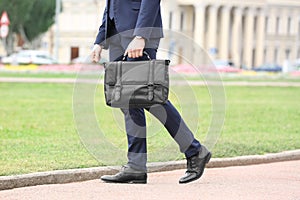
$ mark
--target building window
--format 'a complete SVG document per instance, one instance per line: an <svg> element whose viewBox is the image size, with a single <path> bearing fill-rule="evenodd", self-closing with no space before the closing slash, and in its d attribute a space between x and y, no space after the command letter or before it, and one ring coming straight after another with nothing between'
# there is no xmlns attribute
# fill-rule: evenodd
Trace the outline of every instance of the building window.
<svg viewBox="0 0 300 200"><path fill-rule="evenodd" d="M180 15L180 31L183 31L184 27L184 12L181 12Z"/></svg>
<svg viewBox="0 0 300 200"><path fill-rule="evenodd" d="M206 7L205 10L205 25L204 29L205 33L208 33L208 31L209 25L208 27L209 21L209 16L210 18L209 13L209 7Z"/></svg>
<svg viewBox="0 0 300 200"><path fill-rule="evenodd" d="M256 52L255 47L252 51L252 60L251 67L252 69L255 63L256 57Z"/></svg>
<svg viewBox="0 0 300 200"><path fill-rule="evenodd" d="M276 34L279 34L280 18L278 16L276 19Z"/></svg>
<svg viewBox="0 0 300 200"><path fill-rule="evenodd" d="M269 24L269 18L267 16L265 19L265 33L267 33Z"/></svg>
<svg viewBox="0 0 300 200"><path fill-rule="evenodd" d="M257 16L254 17L254 23L253 21L254 25L253 23L254 27L253 28L255 33L256 33L257 27L257 19L258 21Z"/></svg>
<svg viewBox="0 0 300 200"><path fill-rule="evenodd" d="M289 60L290 58L290 49L287 49L285 50L286 54L286 59Z"/></svg>
<svg viewBox="0 0 300 200"><path fill-rule="evenodd" d="M290 35L291 33L291 17L288 17L287 28L287 34Z"/></svg>
<svg viewBox="0 0 300 200"><path fill-rule="evenodd" d="M278 59L278 48L276 47L274 51L274 63L277 63Z"/></svg>
<svg viewBox="0 0 300 200"><path fill-rule="evenodd" d="M298 37L300 40L300 22L299 20L298 27Z"/></svg>
<svg viewBox="0 0 300 200"><path fill-rule="evenodd" d="M169 29L172 29L172 24L173 12L170 12L169 15Z"/></svg>
<svg viewBox="0 0 300 200"><path fill-rule="evenodd" d="M193 12L193 16L192 21L193 19L192 24L192 30L194 33L195 29L195 24L196 18L195 9Z"/></svg>
<svg viewBox="0 0 300 200"><path fill-rule="evenodd" d="M79 47L71 47L71 53L70 57L71 55L71 60L72 60L79 57Z"/></svg>
<svg viewBox="0 0 300 200"><path fill-rule="evenodd" d="M264 53L263 58L263 63L266 63L267 53L267 49L265 47L264 50L263 55Z"/></svg>

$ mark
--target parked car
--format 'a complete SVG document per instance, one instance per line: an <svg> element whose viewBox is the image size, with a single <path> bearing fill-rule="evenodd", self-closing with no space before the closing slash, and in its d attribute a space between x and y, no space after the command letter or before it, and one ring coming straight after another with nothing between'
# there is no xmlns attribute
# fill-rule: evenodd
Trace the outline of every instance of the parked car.
<svg viewBox="0 0 300 200"><path fill-rule="evenodd" d="M21 51L13 54L7 57L3 57L2 59L2 63L7 64L17 65L20 64L35 64L39 65L52 64L56 63L55 59L52 58L47 52L35 50L23 50Z"/></svg>
<svg viewBox="0 0 300 200"><path fill-rule="evenodd" d="M253 70L259 72L280 72L282 71L282 67L276 64L266 64L262 65L258 67L254 67Z"/></svg>
<svg viewBox="0 0 300 200"><path fill-rule="evenodd" d="M300 58L298 59L296 59L293 64L294 69L296 70L300 70Z"/></svg>
<svg viewBox="0 0 300 200"><path fill-rule="evenodd" d="M196 66L188 64L182 64L176 65L171 67L171 69L178 73L187 73L191 74L204 73L237 73L242 71L241 69L234 67L233 63L229 61L223 60L216 60L208 64L203 64L200 66Z"/></svg>
<svg viewBox="0 0 300 200"><path fill-rule="evenodd" d="M71 60L71 64L93 64L93 63L90 57L88 56L80 56L82 57L78 57ZM101 57L100 61L98 62L101 64L105 62L109 62L108 61L107 59Z"/></svg>

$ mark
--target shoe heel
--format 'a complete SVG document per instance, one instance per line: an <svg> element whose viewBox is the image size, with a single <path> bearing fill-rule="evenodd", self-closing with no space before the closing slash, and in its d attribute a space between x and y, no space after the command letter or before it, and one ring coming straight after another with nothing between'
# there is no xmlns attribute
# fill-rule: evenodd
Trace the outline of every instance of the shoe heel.
<svg viewBox="0 0 300 200"><path fill-rule="evenodd" d="M208 153L206 160L206 164L210 161L212 154L210 153Z"/></svg>

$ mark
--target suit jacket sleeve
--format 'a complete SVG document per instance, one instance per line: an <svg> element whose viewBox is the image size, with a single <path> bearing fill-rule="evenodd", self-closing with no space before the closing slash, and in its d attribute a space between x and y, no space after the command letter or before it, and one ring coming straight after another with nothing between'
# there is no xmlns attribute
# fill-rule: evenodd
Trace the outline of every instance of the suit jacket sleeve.
<svg viewBox="0 0 300 200"><path fill-rule="evenodd" d="M105 8L103 15L101 27L100 25L99 30L95 41L94 44L99 44L104 46L105 47L106 47L105 43L107 42L105 42L106 38L106 27L107 29L106 25L107 21L106 23L107 15L107 8Z"/></svg>
<svg viewBox="0 0 300 200"><path fill-rule="evenodd" d="M145 39L149 39L151 32L156 31L162 27L154 27L155 21L157 18L160 11L160 0L141 0L141 5L140 10L136 24L134 35L138 35L144 37Z"/></svg>

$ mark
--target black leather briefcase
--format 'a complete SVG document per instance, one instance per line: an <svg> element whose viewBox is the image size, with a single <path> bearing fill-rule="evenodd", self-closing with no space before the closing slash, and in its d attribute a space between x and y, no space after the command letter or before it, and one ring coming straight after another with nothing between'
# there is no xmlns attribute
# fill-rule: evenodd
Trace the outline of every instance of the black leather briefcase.
<svg viewBox="0 0 300 200"><path fill-rule="evenodd" d="M149 107L156 104L164 104L168 100L169 88L169 72L168 68L170 61L168 60L148 60L144 61L124 61L108 62L104 64L105 69L104 82L104 88L106 104L111 107L124 108L138 108Z"/></svg>

